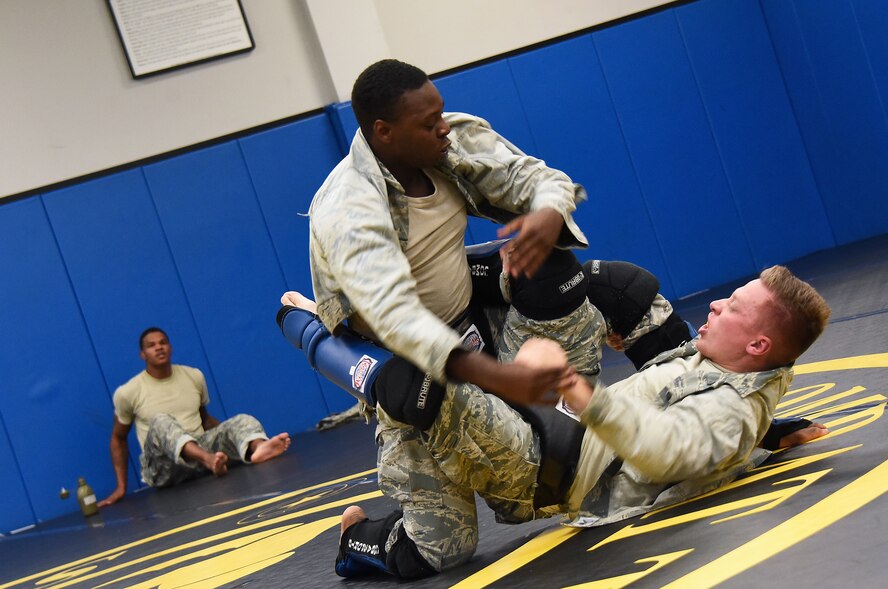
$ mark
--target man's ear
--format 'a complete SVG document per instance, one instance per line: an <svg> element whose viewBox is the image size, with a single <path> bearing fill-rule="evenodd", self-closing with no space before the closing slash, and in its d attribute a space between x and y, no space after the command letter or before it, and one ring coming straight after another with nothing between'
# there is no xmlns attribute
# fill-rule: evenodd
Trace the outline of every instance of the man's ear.
<svg viewBox="0 0 888 589"><path fill-rule="evenodd" d="M141 350L140 348L140 354L139 352L140 357L143 361L147 361L143 347Z"/></svg>
<svg viewBox="0 0 888 589"><path fill-rule="evenodd" d="M773 342L769 336L765 335L758 335L756 338L747 344L746 349L747 354L754 356L763 356L771 350Z"/></svg>
<svg viewBox="0 0 888 589"><path fill-rule="evenodd" d="M382 119L376 119L373 124L373 132L375 137L380 141L384 143L388 143L391 141L392 131L391 125Z"/></svg>

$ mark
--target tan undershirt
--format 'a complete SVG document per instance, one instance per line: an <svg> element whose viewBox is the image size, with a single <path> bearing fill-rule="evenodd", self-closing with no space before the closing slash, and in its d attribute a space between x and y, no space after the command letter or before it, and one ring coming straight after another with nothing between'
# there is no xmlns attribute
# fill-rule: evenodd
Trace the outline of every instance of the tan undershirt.
<svg viewBox="0 0 888 589"><path fill-rule="evenodd" d="M416 280L418 295L423 304L446 323L454 322L468 306L472 292L470 271L465 252L464 239L467 222L464 199L455 185L439 172L427 169L427 174L435 186L435 190L429 197L408 197L409 223L408 245L406 253L413 275Z"/></svg>
<svg viewBox="0 0 888 589"><path fill-rule="evenodd" d="M409 230L406 254L412 274L416 281L418 295L422 304L448 325L455 321L469 305L472 293L471 275L465 251L464 239L467 222L464 199L454 184L442 174L434 170L424 170L434 185L434 192L426 197L407 197ZM373 339L377 339L363 319L356 315L349 319L350 326L358 332Z"/></svg>

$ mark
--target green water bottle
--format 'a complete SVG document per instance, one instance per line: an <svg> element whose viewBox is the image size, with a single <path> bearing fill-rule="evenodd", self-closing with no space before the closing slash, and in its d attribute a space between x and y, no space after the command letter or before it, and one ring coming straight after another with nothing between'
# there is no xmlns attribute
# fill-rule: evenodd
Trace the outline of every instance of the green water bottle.
<svg viewBox="0 0 888 589"><path fill-rule="evenodd" d="M96 497L92 488L88 485L83 477L78 478L77 499L81 510L84 516L88 517L98 513L98 509Z"/></svg>

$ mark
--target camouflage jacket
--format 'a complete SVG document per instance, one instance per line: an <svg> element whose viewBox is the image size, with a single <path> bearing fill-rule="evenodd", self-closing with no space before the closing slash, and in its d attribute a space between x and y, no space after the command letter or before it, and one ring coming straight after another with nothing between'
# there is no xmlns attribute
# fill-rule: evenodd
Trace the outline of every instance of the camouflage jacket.
<svg viewBox="0 0 888 589"><path fill-rule="evenodd" d="M683 373L660 390L654 403L621 392L619 385L597 389L580 419L590 429L586 433L600 439L602 449L589 454L601 462L602 476L591 490L583 490L582 504L570 525L587 527L618 521L658 507L675 503L709 491L732 480L765 459L770 453L757 447L770 424L777 404L785 393L793 375L791 366L760 372L738 373L710 368L704 362L699 369ZM652 370L677 358L690 358L699 353L694 341L652 359L644 369Z"/></svg>
<svg viewBox="0 0 888 589"><path fill-rule="evenodd" d="M385 346L444 382L446 357L461 343L458 335L421 304L405 253L408 236L407 197L402 186L375 156L359 129L355 136L349 154L338 164L315 195L310 208L310 261L314 294L322 322L331 330L355 312L360 315ZM490 128L486 121L463 113L445 113L450 129L451 148L437 168L452 180L466 200L467 213L503 223L520 214L549 207L562 213L567 231L562 232L559 247L584 247L589 244L571 216L578 203L586 198L586 192L563 173L548 167L542 161L526 155Z"/></svg>

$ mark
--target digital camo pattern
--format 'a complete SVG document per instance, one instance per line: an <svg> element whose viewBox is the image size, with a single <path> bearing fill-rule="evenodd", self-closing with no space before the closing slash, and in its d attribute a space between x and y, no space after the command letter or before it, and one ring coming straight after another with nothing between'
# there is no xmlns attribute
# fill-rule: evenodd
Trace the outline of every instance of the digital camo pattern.
<svg viewBox="0 0 888 589"><path fill-rule="evenodd" d="M736 373L718 369L705 361L675 377L667 368L671 362L698 354L694 341L661 354L643 369L654 386L661 387L658 394L646 401L634 400L631 391L621 390L621 382L597 390L580 419L601 439L595 446L605 443L628 461L612 463L619 470L600 477L586 493L578 517L570 525L585 527L601 525L629 517L701 494L729 481L760 462L769 452L755 449L771 422L776 405L785 393L792 377L791 368L783 367L760 372ZM638 403L655 405L658 410L643 421L635 418ZM586 445L581 460L588 461L591 447ZM674 432L665 445L660 432ZM651 482L656 480L674 480L674 484ZM646 453L637 449L644 447L657 448Z"/></svg>
<svg viewBox="0 0 888 589"><path fill-rule="evenodd" d="M653 300L649 309L627 336L622 339L622 346L623 350L628 350L638 339L660 327L673 312L672 304L658 293Z"/></svg>
<svg viewBox="0 0 888 589"><path fill-rule="evenodd" d="M250 442L257 439L269 439L258 420L248 414L239 414L223 422L196 438L185 432L174 418L166 414L158 414L152 419L140 459L142 479L151 487L163 487L173 485L208 472L206 468L196 463L176 459L185 443L193 441L206 451L213 453L222 451L231 459L246 461L245 456Z"/></svg>
<svg viewBox="0 0 888 589"><path fill-rule="evenodd" d="M602 314L586 300L580 307L564 317L552 320L534 320L526 317L513 308L509 309L497 346L501 361L512 361L523 343L532 337L538 337L551 339L559 343L566 352L570 363L579 373L588 376L597 376L601 368L602 347L606 336L606 325Z"/></svg>
<svg viewBox="0 0 888 589"><path fill-rule="evenodd" d="M310 210L309 254L313 288L320 318L330 331L360 309L360 314L385 347L429 373L440 383L446 382L444 370L449 353L460 344L455 334L421 305L404 251L409 231L406 198L403 187L377 159L359 130L347 157L333 170L314 197ZM451 127L451 147L438 169L452 179L466 200L468 212L504 223L519 214L550 207L562 213L570 238L562 246L584 246L588 243L571 216L578 202L586 198L585 190L560 171L547 167L543 161L527 156L491 129L485 120L459 113L448 113L444 116Z"/></svg>
<svg viewBox="0 0 888 589"><path fill-rule="evenodd" d="M675 403L689 395L727 385L736 391L740 397L746 397L753 393L763 390L771 381L776 381L778 390L785 392L794 376L791 367L784 366L765 371L739 373L727 371L717 371L700 369L688 372L676 378L659 393L664 407ZM690 356L697 353L695 339L681 347L657 357L651 362L656 364L665 362L673 358ZM769 399L769 410L773 412L780 397Z"/></svg>
<svg viewBox="0 0 888 589"><path fill-rule="evenodd" d="M474 492L478 493L495 512L499 521L510 523L526 522L534 517L533 500L540 458L539 440L528 424L500 399L469 384L449 385L438 416L428 431L424 432L393 420L382 409L378 409L379 425L377 429L379 484L385 494L399 502L404 513L403 526L423 557L434 568L440 571L466 562L474 553L478 540L478 528Z"/></svg>

